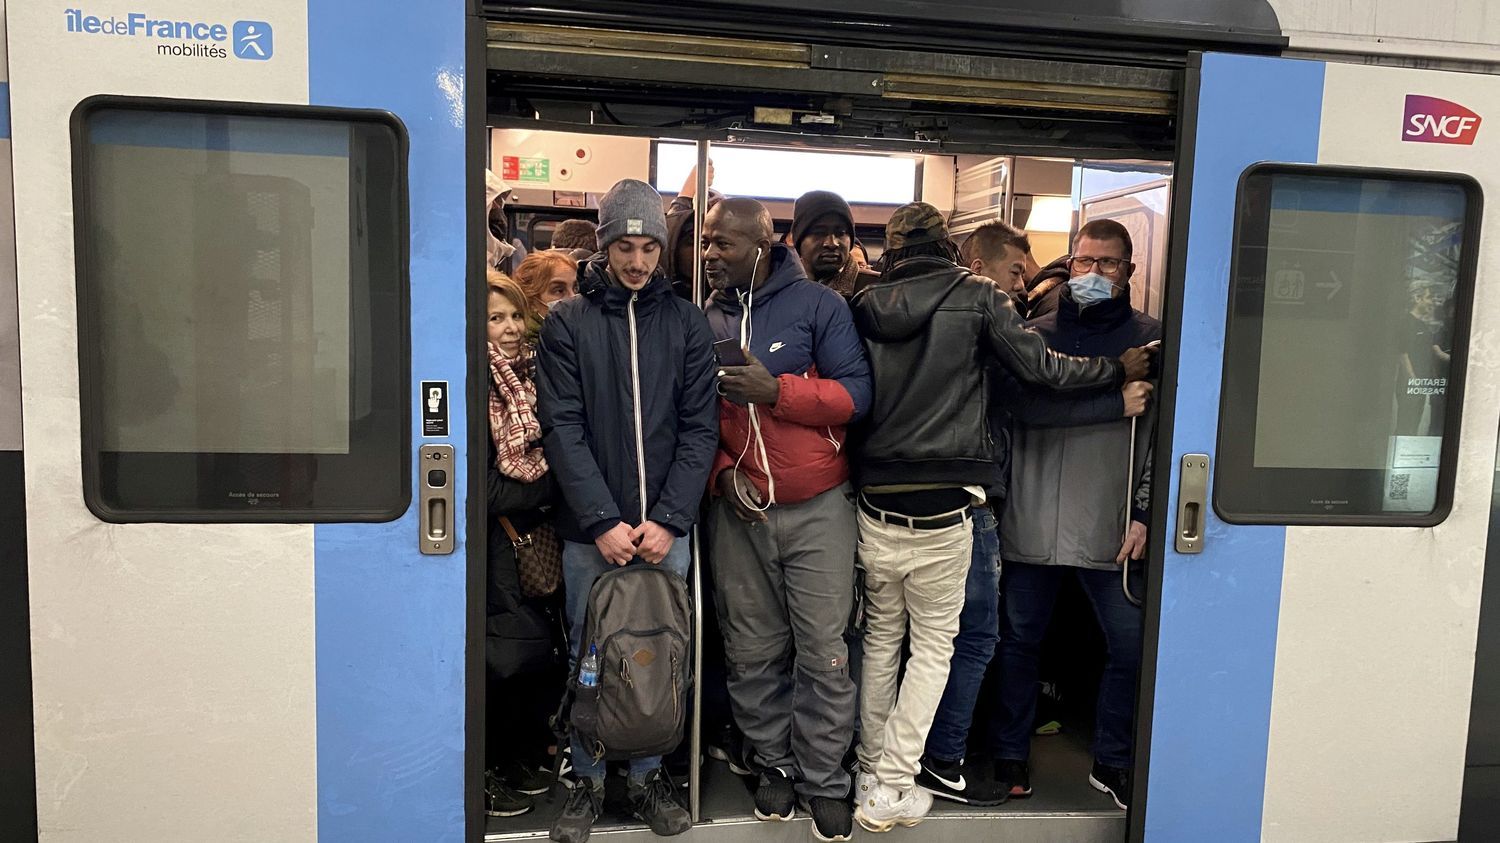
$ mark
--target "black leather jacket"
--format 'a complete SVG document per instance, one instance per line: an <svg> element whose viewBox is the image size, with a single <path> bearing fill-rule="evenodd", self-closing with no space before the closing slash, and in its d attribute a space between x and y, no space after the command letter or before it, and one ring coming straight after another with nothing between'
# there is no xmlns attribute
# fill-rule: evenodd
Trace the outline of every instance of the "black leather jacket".
<svg viewBox="0 0 1500 843"><path fill-rule="evenodd" d="M868 286L851 300L855 322L869 356L874 380L874 402L860 433L861 446L855 467L860 486L923 483L986 485L994 480L995 446L986 420L987 403L994 388L989 364L996 363L1021 382L1064 392L1122 387L1125 373L1119 361L1111 358L1078 358L1053 352L1039 335L1024 327L1010 300L995 284L941 257L916 257L902 261L884 274L881 283Z"/></svg>

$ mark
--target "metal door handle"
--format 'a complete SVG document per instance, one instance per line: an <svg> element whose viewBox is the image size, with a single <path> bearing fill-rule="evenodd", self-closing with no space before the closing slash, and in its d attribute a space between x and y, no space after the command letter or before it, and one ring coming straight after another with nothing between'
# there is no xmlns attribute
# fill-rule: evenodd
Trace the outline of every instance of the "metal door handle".
<svg viewBox="0 0 1500 843"><path fill-rule="evenodd" d="M1208 454L1185 454L1181 460L1175 542L1175 550L1181 554L1196 554L1202 552L1206 517L1207 495L1210 460Z"/></svg>
<svg viewBox="0 0 1500 843"><path fill-rule="evenodd" d="M419 549L422 554L433 555L449 554L455 551L454 528L454 448L450 445L423 445L419 451Z"/></svg>

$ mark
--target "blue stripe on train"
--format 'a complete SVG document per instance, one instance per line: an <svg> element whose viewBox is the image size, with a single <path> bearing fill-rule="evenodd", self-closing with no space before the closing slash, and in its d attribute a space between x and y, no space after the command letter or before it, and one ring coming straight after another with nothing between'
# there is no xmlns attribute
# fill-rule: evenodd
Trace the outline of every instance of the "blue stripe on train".
<svg viewBox="0 0 1500 843"><path fill-rule="evenodd" d="M1256 841L1260 838L1271 700L1286 528L1228 526L1208 511L1204 554L1186 557L1166 548L1146 823L1148 841ZM1217 433L1224 332L1236 188L1243 169L1259 161L1310 162L1317 161L1324 76L1323 63L1211 54L1203 59L1188 238L1185 288L1174 442L1174 467L1185 453L1213 453ZM1177 475L1174 470L1158 502L1176 502Z"/></svg>
<svg viewBox="0 0 1500 843"><path fill-rule="evenodd" d="M457 448L458 548L451 556L419 556L416 508L390 524L317 525L315 533L316 571L318 828L321 840L462 840L464 827L465 591L464 507L466 422L461 409L452 413L450 442ZM405 123L411 137L409 166L412 304L412 378L465 384L465 148L462 98L465 61L463 0L406 3L395 0L309 0L309 94L312 105L389 109Z"/></svg>

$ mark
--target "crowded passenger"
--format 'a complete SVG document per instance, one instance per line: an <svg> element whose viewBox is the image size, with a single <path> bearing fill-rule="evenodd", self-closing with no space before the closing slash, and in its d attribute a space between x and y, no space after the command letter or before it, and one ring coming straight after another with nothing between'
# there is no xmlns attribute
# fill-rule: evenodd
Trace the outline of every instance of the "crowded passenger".
<svg viewBox="0 0 1500 843"><path fill-rule="evenodd" d="M539 402L546 457L563 495L556 526L561 539L572 675L577 674L588 595L595 580L615 566L650 563L685 578L691 557L687 537L697 517L718 441L712 338L701 310L675 296L658 266L668 238L661 196L647 184L629 178L616 184L600 202L598 240L602 253L579 268L580 295L555 306L542 326L539 356ZM628 761L628 796L633 814L662 836L686 832L691 821L658 757L637 757ZM582 784L573 790L551 832L551 840L569 843L585 841L602 809L605 763L583 746L574 730L571 763Z"/></svg>
<svg viewBox="0 0 1500 843"><path fill-rule="evenodd" d="M509 185L487 168L485 172L486 182L485 218L486 222L486 262L488 267L504 269L516 249L508 241L509 232L504 210L504 201L512 191Z"/></svg>
<svg viewBox="0 0 1500 843"><path fill-rule="evenodd" d="M795 201L789 241L799 256L808 278L832 289L847 299L879 278L876 273L860 267L852 258L854 226L852 209L842 197L829 191L815 190L804 194Z"/></svg>
<svg viewBox="0 0 1500 843"><path fill-rule="evenodd" d="M1091 602L1107 643L1107 658L1098 692L1090 784L1111 796L1122 810L1130 804L1135 682L1141 654L1142 612L1122 591L1121 566L1145 553L1150 501L1148 458L1155 414L1148 411L1151 384L1132 381L1119 390L1086 394L1041 392L1030 385L1010 384L1006 390L1014 417L1011 486L1001 525L1003 615L998 660L1002 670L998 704L990 732L997 777L1015 798L1031 794L1028 761L1038 693L1039 652L1063 579L1075 577ZM1113 356L1160 339L1160 322L1130 306L1132 244L1128 231L1116 221L1103 219L1086 223L1077 234L1067 266L1071 275L1059 294L1056 310L1027 323L1051 348L1068 353ZM1129 572L1133 594L1142 594L1140 565Z"/></svg>
<svg viewBox="0 0 1500 843"><path fill-rule="evenodd" d="M690 171L681 189L671 201L666 211L667 232L667 247L663 256L662 270L677 294L684 299L693 300L693 268L699 257L699 238L696 231L695 214L695 199L697 195L698 173L696 164ZM711 209L725 197L713 188L715 173L713 162L709 159L706 182L709 187L705 208Z"/></svg>
<svg viewBox="0 0 1500 843"><path fill-rule="evenodd" d="M871 271L871 263L868 257L868 251L862 242L855 238L851 250L851 258L854 263L859 269L864 270Z"/></svg>
<svg viewBox="0 0 1500 843"><path fill-rule="evenodd" d="M1029 385L1067 394L1112 389L1146 376L1149 353L1133 348L1114 358L1074 358L1052 352L1039 335L1025 329L1006 295L992 283L961 268L941 212L918 201L898 209L888 226L882 280L854 295L853 313L871 364L875 392L856 469L859 479L859 558L865 572L867 625L860 709L862 728L858 754L856 819L869 831L919 823L931 807L932 796L913 782L933 717L945 688L972 555L971 507L985 503L985 485L994 478L995 451L986 427L990 361ZM910 654L897 697L897 678L903 641L909 636Z"/></svg>
<svg viewBox="0 0 1500 843"><path fill-rule="evenodd" d="M487 308L487 347L490 378L488 403L489 445L487 492L489 512L486 647L487 702L491 722L508 726L486 730L485 810L491 816L514 816L532 810L532 797L547 791L553 779L541 771L552 768L547 718L563 685L562 665L557 662L560 605L557 581L538 583L535 578L524 576L516 545L525 537L533 542L556 541L547 522L557 490L542 453L536 407L532 349L527 340L530 308L520 287L505 275L490 269Z"/></svg>
<svg viewBox="0 0 1500 843"><path fill-rule="evenodd" d="M763 820L791 820L799 803L810 813L817 840L848 840L852 832L849 773L841 762L852 738L857 696L843 636L853 603L856 530L844 428L868 410L871 385L868 365L846 303L834 291L807 280L796 252L775 242L771 214L754 199L725 199L706 215L702 239L704 273L713 292L705 307L714 338L744 358L720 363L720 443L714 466L710 544L718 612L728 663L728 688L734 717L744 736L746 768L759 773L754 815Z"/></svg>
<svg viewBox="0 0 1500 843"><path fill-rule="evenodd" d="M534 338L542 320L556 303L569 299L577 295L578 261L567 253L549 250L529 254L515 270L514 279L525 294L532 327L529 336Z"/></svg>
<svg viewBox="0 0 1500 843"><path fill-rule="evenodd" d="M1005 222L996 220L984 224L970 234L961 247L961 263L976 274L990 279L1009 295L1024 318L1029 265L1035 265L1030 256L1030 243L1025 233Z"/></svg>
<svg viewBox="0 0 1500 843"><path fill-rule="evenodd" d="M979 807L1002 804L1007 797L1006 789L974 768L965 756L975 710L999 638L999 550L996 519L1003 509L1008 490L1010 437L1009 416L992 390L985 396L988 430L994 446L995 464L991 480L984 485L988 505L971 507L973 549L964 588L964 601L953 646L948 678L930 728L915 783L936 797ZM994 266L996 261L968 260L974 238L973 234L964 244L963 255L971 268L976 264ZM991 385L1004 375L1001 366L990 362ZM976 277L994 281L986 273L975 270ZM1006 285L996 282L1003 291Z"/></svg>
<svg viewBox="0 0 1500 843"><path fill-rule="evenodd" d="M576 260L584 260L598 252L596 225L588 220L580 219L568 219L559 223L553 232L550 244L551 249L567 253Z"/></svg>

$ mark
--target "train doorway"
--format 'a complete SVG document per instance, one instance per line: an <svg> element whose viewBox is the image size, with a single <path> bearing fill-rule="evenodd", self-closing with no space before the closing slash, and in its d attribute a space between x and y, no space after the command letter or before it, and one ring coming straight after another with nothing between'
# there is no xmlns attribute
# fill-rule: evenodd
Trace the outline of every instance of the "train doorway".
<svg viewBox="0 0 1500 843"><path fill-rule="evenodd" d="M1165 300L1179 71L968 57L965 72L952 74L953 57L622 32L491 24L488 42L488 164L505 185L503 234L513 269L528 255L551 248L558 226L568 219L596 220L599 197L622 177L648 181L676 206L701 215L703 192L755 197L768 206L780 235L790 227L793 200L807 190L831 189L849 198L857 237L872 263L884 247L884 225L897 205L921 199L948 213L956 240L994 219L1011 223L1028 234L1039 267L1067 254L1072 233L1090 219L1114 218L1130 229L1139 260L1131 297L1137 309L1160 318ZM1044 696L1033 742L1036 797L985 810L940 801L931 826L968 836L985 827L1023 839L1118 840L1125 836L1125 814L1088 785L1094 701L1104 656L1103 641L1083 591L1074 587L1062 593L1044 653ZM701 612L699 714L677 768L699 827L724 840L806 835L800 823L778 828L758 824L751 813L754 780L734 775L723 758L729 721L722 689L722 651L710 609ZM488 840L520 839L545 833L565 799L556 787L532 798L529 812L487 821ZM690 220L681 255L666 256L679 290L701 302L706 287L695 275ZM970 751L984 755L991 688L987 688L974 718ZM599 827L650 835L620 815L607 813ZM689 582L711 607L700 552Z"/></svg>

